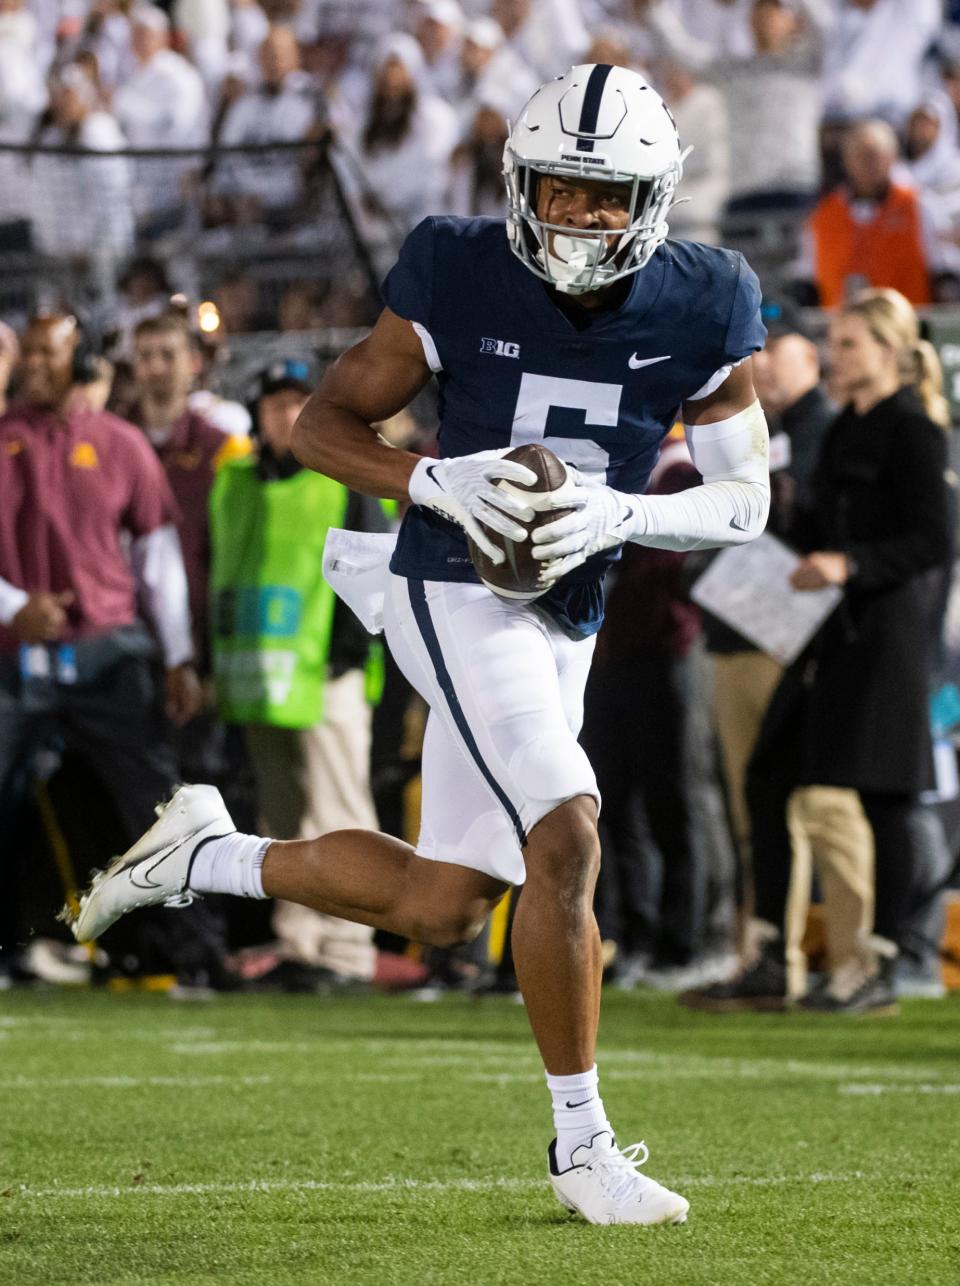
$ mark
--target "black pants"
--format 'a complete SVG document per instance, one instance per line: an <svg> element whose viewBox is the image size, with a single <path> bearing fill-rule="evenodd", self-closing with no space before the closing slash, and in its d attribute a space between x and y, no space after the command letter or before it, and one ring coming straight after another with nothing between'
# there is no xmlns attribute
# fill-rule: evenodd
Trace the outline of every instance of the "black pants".
<svg viewBox="0 0 960 1286"><path fill-rule="evenodd" d="M603 857L598 892L598 916L604 936L614 937L626 951L650 951L664 964L685 964L701 945L704 916L704 868L694 839L686 754L689 669L687 659L651 652L624 662L595 664L588 680L581 742L595 770L603 803L599 825Z"/></svg>
<svg viewBox="0 0 960 1286"><path fill-rule="evenodd" d="M76 644L76 682L62 682L56 676L55 649L47 649L51 672L46 676L24 676L17 658L0 657L0 836L10 837L16 831L16 814L23 801L35 750L54 738L80 753L93 770L113 802L125 848L152 824L154 806L168 796L180 775L153 662L154 644L142 627L131 627ZM205 908L174 925L174 916L156 908L122 920L105 943L112 957L130 958L132 968L175 969L175 959L184 956L184 941L208 936L210 915ZM17 854L0 838L0 895L5 903L3 955L16 949L10 935L23 936L24 926L15 929L18 898L16 888ZM185 955L195 959L198 951L189 947ZM87 872L77 871L81 883Z"/></svg>

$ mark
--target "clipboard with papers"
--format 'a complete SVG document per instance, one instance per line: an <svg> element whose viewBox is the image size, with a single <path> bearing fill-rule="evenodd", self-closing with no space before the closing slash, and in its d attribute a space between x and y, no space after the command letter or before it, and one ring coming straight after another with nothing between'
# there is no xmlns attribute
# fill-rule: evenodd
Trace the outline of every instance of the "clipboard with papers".
<svg viewBox="0 0 960 1286"><path fill-rule="evenodd" d="M837 587L801 592L790 589L789 576L800 561L800 556L771 534L763 534L752 542L722 549L690 590L693 601L732 628L784 666L793 662L842 599L842 590Z"/></svg>

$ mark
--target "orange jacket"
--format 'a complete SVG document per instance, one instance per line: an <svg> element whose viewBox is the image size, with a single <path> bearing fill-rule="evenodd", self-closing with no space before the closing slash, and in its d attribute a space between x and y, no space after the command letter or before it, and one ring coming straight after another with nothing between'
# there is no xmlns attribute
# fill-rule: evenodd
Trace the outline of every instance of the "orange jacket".
<svg viewBox="0 0 960 1286"><path fill-rule="evenodd" d="M852 217L849 194L841 190L828 194L818 203L809 220L815 243L815 277L822 305L827 308L840 304L848 294L847 283L850 278L860 279L861 284L898 289L915 306L931 302L930 280L923 243L919 196L911 189L894 184L869 221L862 223Z"/></svg>

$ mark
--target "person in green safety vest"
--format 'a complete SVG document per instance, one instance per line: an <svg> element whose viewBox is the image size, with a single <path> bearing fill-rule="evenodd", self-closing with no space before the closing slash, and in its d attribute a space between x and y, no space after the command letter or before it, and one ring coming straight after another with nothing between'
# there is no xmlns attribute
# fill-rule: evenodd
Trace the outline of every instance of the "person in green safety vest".
<svg viewBox="0 0 960 1286"><path fill-rule="evenodd" d="M387 532L390 518L378 501L358 495L336 481L302 467L288 450L293 426L311 391L306 363L287 360L262 372L251 409L257 450L252 457L229 462L219 472L210 497L211 565L211 644L219 707L224 719L243 726L257 783L260 814L269 832L293 839L344 827L377 828L369 781L371 714L382 680L382 653L353 614L335 595L322 576L323 547L329 527ZM279 965L263 980L286 989L319 990L345 979L371 979L376 965L371 929L290 903L277 902L272 923L281 945Z"/></svg>

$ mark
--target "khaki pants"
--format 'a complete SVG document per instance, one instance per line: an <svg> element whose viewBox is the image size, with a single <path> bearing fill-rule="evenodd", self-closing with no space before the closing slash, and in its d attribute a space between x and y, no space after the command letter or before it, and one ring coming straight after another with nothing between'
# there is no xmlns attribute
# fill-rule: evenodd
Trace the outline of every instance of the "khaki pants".
<svg viewBox="0 0 960 1286"><path fill-rule="evenodd" d="M750 838L750 821L745 792L747 766L755 746L760 727L770 700L784 672L780 664L764 653L751 651L714 655L713 707L723 773L728 794L731 821L741 866L744 895L744 913L749 916L753 904Z"/></svg>
<svg viewBox="0 0 960 1286"><path fill-rule="evenodd" d="M823 896L829 973L833 973L862 953L874 921L874 836L857 791L838 787L812 786L793 790L788 803L787 818L792 854L792 867L785 925L789 995L803 994L806 984L806 961L801 948L809 907L813 871L818 871Z"/></svg>
<svg viewBox="0 0 960 1286"><path fill-rule="evenodd" d="M260 806L266 832L276 839L311 839L339 829L379 829L369 785L369 762L372 712L365 699L363 671L352 670L326 684L323 723L303 730L256 725L247 727L247 740L257 781ZM272 923L288 957L303 963L322 966L348 976L369 980L374 974L376 958L371 928L332 917L293 903L277 901Z"/></svg>

